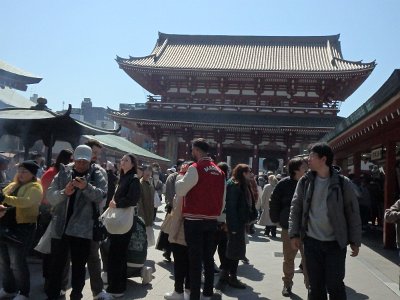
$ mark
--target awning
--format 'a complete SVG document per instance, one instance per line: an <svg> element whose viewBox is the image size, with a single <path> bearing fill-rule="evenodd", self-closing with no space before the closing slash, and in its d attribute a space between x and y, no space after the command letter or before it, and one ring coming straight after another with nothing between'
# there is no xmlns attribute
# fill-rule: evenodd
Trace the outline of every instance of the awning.
<svg viewBox="0 0 400 300"><path fill-rule="evenodd" d="M83 135L83 137L96 140L106 147L109 148L126 153L132 153L142 159L149 160L153 160L163 162L170 162L170 160L157 155L135 144L120 136L112 135Z"/></svg>

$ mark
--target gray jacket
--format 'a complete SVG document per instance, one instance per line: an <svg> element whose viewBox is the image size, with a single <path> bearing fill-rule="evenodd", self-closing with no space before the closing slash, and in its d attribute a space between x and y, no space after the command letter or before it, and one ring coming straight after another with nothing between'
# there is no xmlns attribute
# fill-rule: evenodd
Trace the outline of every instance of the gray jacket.
<svg viewBox="0 0 400 300"><path fill-rule="evenodd" d="M352 183L347 177L343 176L343 193L341 187L339 173L335 170L331 168L330 184L328 190L328 197L327 201L328 211L328 218L334 230L336 240L341 248L345 248L347 244L351 243L357 246L361 246L361 221L359 211L359 206L356 194ZM300 179L297 185L291 204L289 220L289 234L290 238L297 237L304 238L306 233L308 224L310 207L314 188L315 172L310 171Z"/></svg>
<svg viewBox="0 0 400 300"><path fill-rule="evenodd" d="M88 239L92 239L93 235L93 202L97 205L101 202L107 193L107 181L103 175L101 170L94 164L92 164L86 177L88 183L86 188L82 190L77 190L74 203L73 213L66 227L67 212L70 198L64 194L64 189L68 182L72 180L73 169L74 163L65 166L61 165L59 173L56 175L47 191L46 196L48 201L53 207L53 213L51 225L51 237L60 239L64 233L70 236L78 237Z"/></svg>

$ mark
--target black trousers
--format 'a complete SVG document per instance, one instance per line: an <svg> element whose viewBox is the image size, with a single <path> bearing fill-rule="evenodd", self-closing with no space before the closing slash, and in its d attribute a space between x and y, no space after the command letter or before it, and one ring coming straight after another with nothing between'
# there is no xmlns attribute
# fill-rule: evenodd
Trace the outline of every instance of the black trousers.
<svg viewBox="0 0 400 300"><path fill-rule="evenodd" d="M220 223L219 225L218 223L218 228L215 235L215 243L213 253L218 252L219 259L221 264L220 265L220 269L225 270L226 270L227 260L226 256L227 242L228 237L227 232L223 230L223 224L225 223Z"/></svg>
<svg viewBox="0 0 400 300"><path fill-rule="evenodd" d="M204 282L203 295L210 298L213 294L214 274L214 263L213 259L215 239L215 233L217 229L217 220L191 220L185 219L184 221L185 239L188 246L189 255L190 283L190 300L200 300L200 295L202 264L203 262L205 280Z"/></svg>
<svg viewBox="0 0 400 300"><path fill-rule="evenodd" d="M304 251L308 276L309 276L309 300L326 300L328 291L330 300L347 300L346 295L345 286L343 281L345 276L345 270L346 248L341 249L336 241L321 241L308 237L304 238Z"/></svg>
<svg viewBox="0 0 400 300"><path fill-rule="evenodd" d="M174 243L170 243L174 259L174 271L175 283L174 287L176 292L180 294L184 292L184 288L186 289L190 289L190 283L189 264L189 260L188 247L186 246Z"/></svg>
<svg viewBox="0 0 400 300"><path fill-rule="evenodd" d="M46 293L49 299L56 299L59 297L62 286L63 274L68 258L68 253L70 253L72 267L71 276L71 282L72 290L70 298L72 300L80 299L83 297L82 293L85 283L86 270L85 266L89 257L91 240L87 239L63 235L62 239L52 239L51 244L51 267L49 281L49 285Z"/></svg>
<svg viewBox="0 0 400 300"><path fill-rule="evenodd" d="M110 246L108 256L107 274L108 278L108 285L107 292L112 293L124 293L126 289L127 271L127 254L128 248L131 238L132 233L132 229L127 232L127 233L119 235L117 234L112 234L109 236L110 242Z"/></svg>

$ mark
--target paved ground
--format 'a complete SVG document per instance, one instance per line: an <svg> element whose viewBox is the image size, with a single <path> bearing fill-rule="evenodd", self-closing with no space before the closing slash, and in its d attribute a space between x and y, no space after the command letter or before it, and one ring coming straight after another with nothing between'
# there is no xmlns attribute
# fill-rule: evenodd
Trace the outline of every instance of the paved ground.
<svg viewBox="0 0 400 300"><path fill-rule="evenodd" d="M347 257L345 282L347 287L348 299L353 300L369 299L378 300L400 299L398 258L395 250L385 250L380 246L379 231L372 231L364 235L364 243L357 258ZM257 234L251 237L247 250L247 257L251 260L249 265L240 264L238 274L241 280L249 286L246 290L235 290L228 288L221 299L261 299L265 300L286 299L280 295L282 286L281 279L282 257L281 243L279 239L279 232L277 239L269 239L261 235L261 228L257 227ZM122 299L162 299L165 293L173 290L172 264L163 261L162 253L153 248L149 249L147 265L154 268L154 279L150 284L143 286L139 277L129 280L127 295ZM41 269L40 264L31 263L32 276L32 290L31 299L45 299L42 289ZM294 280L293 295L290 299L306 299L306 290L303 284L302 274L296 274ZM89 280L87 280L84 291L84 300L93 299L90 290ZM157 219L155 227L158 235L158 231L161 220ZM163 213L159 212L158 216L163 218ZM296 266L301 259L296 258Z"/></svg>

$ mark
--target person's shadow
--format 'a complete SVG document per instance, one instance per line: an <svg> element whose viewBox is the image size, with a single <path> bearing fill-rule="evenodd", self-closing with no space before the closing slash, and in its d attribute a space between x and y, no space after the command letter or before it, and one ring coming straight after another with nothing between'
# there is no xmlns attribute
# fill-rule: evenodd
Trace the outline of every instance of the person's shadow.
<svg viewBox="0 0 400 300"><path fill-rule="evenodd" d="M347 286L346 285L346 290L347 298L350 300L359 300L370 299L369 296L366 295L358 292L351 288Z"/></svg>
<svg viewBox="0 0 400 300"><path fill-rule="evenodd" d="M240 276L248 279L252 281L261 281L265 278L264 277L265 274L261 272L257 269L251 264L243 264L238 267L238 272L240 275ZM242 270L244 271L239 271Z"/></svg>
<svg viewBox="0 0 400 300"><path fill-rule="evenodd" d="M273 300L270 298L266 298L268 297L261 296L261 294L254 291L254 289L250 286L246 286L246 289L242 290L233 289L228 286L221 295L216 294L211 298L214 300L219 300L224 299L223 295L241 300L251 300L255 299L264 300Z"/></svg>

